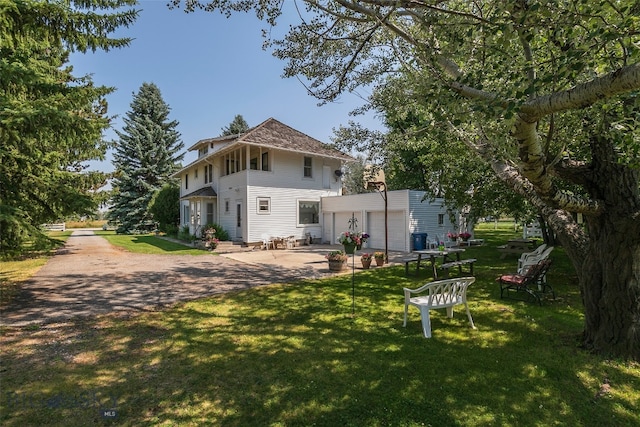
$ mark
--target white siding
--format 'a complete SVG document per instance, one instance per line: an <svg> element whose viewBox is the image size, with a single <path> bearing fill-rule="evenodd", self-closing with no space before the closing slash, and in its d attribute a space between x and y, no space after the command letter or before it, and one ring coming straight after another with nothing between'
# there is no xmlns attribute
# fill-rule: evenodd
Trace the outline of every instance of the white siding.
<svg viewBox="0 0 640 427"><path fill-rule="evenodd" d="M432 202L427 199L423 201L424 191L400 190L387 192L388 204L388 224L389 250L400 251L411 251L411 234L415 232L427 233L429 239L435 239L436 235L443 237L448 231L454 231L454 227L451 221L443 199L437 199ZM384 249L384 200L378 192L363 194L323 198L323 217L327 218L331 215L335 220L336 227L335 234L339 234L340 230L339 226L343 221L346 230L347 224L343 218L350 217L352 212L357 211L359 219L358 223L361 231L365 231L372 236L365 247L380 249ZM444 214L444 225L438 225L438 214Z"/></svg>
<svg viewBox="0 0 640 427"><path fill-rule="evenodd" d="M322 197L341 195L342 181L333 171L341 169L341 160L313 156L311 177L304 177L304 157L310 154L268 150L270 171L246 169L236 173L220 176L224 172L222 156L211 157L181 172L181 197L212 183L204 184L204 166L210 162L214 165L213 182L212 188L216 191L217 221L229 234L230 238L247 242L261 241L263 233L273 236L294 236L298 239L305 239L307 232L315 239L323 239L323 217L320 210L318 224L298 225L298 200L316 201L321 204ZM257 198L270 198L270 211L264 215L257 212ZM236 205L242 203L242 229L237 229ZM184 176L189 173L189 187L184 189ZM190 218L181 218L181 224L189 224ZM181 215L183 211L182 205L188 205L188 201L181 201ZM204 215L206 203L202 203L202 214ZM250 155L244 157L248 167ZM196 167L198 171L198 178L194 177ZM224 211L228 202L230 211ZM216 147L215 152L219 151L221 147ZM210 148L209 155L213 152Z"/></svg>
<svg viewBox="0 0 640 427"><path fill-rule="evenodd" d="M293 236L297 239L304 239L308 232L312 238L322 238L322 215L320 210L318 214L318 224L298 224L298 202L302 200L320 202L323 191L311 190L252 186L247 188L247 217L249 222L248 241L252 242L261 240L261 235L266 234L273 236ZM270 198L271 208L269 214L259 214L257 208L257 202L259 198Z"/></svg>
<svg viewBox="0 0 640 427"><path fill-rule="evenodd" d="M410 214L409 218L410 222L409 227L410 232L427 232L429 240L436 240L436 236L443 240L449 231L455 231L455 227L451 222L449 212L445 204L443 199L439 198L431 202L427 199L423 201L424 193L419 191L409 191ZM444 214L444 221L443 225L438 225L438 218L439 214Z"/></svg>

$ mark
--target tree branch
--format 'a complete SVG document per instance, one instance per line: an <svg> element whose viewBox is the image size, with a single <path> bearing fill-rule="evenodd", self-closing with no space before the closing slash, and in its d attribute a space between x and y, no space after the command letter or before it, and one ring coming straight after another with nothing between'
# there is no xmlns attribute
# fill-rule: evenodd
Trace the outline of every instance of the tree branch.
<svg viewBox="0 0 640 427"><path fill-rule="evenodd" d="M568 90L539 97L523 104L520 108L520 116L526 123L533 123L545 116L558 112L587 107L593 105L602 99L609 98L616 95L640 89L640 63L636 63L579 85Z"/></svg>

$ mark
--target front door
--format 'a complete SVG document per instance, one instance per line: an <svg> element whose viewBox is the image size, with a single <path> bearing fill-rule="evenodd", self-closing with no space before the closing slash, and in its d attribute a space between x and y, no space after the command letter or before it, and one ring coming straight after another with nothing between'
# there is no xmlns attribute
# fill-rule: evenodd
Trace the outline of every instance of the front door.
<svg viewBox="0 0 640 427"><path fill-rule="evenodd" d="M238 240L242 241L243 239L242 227L243 227L242 221L243 219L242 206L242 202L237 200L236 205L236 240Z"/></svg>

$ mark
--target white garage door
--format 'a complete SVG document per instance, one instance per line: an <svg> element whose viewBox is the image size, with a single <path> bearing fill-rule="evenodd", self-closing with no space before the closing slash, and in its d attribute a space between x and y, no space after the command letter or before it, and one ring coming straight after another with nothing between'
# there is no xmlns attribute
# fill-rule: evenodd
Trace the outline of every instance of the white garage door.
<svg viewBox="0 0 640 427"><path fill-rule="evenodd" d="M337 238L342 232L349 231L350 220L352 219L352 212L335 212L334 235L331 243L336 245ZM363 231L363 226L360 212L355 212L354 216L357 222L357 231Z"/></svg>
<svg viewBox="0 0 640 427"><path fill-rule="evenodd" d="M404 211L388 211L388 249L391 251L400 251L405 252L409 251L408 245L409 239L406 233L407 228L406 223L406 217ZM367 232L370 236L368 247L375 249L384 249L385 245L385 231L384 212L367 212L368 223Z"/></svg>

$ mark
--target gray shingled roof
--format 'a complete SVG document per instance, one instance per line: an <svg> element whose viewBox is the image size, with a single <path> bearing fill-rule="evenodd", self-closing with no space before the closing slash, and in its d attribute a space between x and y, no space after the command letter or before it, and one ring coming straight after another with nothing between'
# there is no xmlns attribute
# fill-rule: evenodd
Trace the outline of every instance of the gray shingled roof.
<svg viewBox="0 0 640 427"><path fill-rule="evenodd" d="M228 145L224 150L209 154L196 160L173 174L172 177L177 177L185 170L198 163L205 162L208 157L219 155L225 151L235 149L240 144L252 145L318 156L338 159L347 162L356 161L353 157L284 124L273 118L269 118L261 124L250 129L243 134L204 139L199 141L191 147L189 151L195 150L205 145L227 141Z"/></svg>
<svg viewBox="0 0 640 427"><path fill-rule="evenodd" d="M270 118L242 134L204 139L199 141L188 149L191 151L212 142L233 141L228 148L240 143L296 152L306 153L326 157L335 158L346 161L353 161L354 158L320 141L290 127L273 118Z"/></svg>
<svg viewBox="0 0 640 427"><path fill-rule="evenodd" d="M209 186L207 186L194 191L188 194L181 197L181 200L197 197L203 198L208 197L217 197L217 194L213 188Z"/></svg>
<svg viewBox="0 0 640 427"><path fill-rule="evenodd" d="M347 161L355 160L352 157L336 149L286 125L273 118L269 119L239 136L236 142L284 150L311 154L319 156L335 158Z"/></svg>

